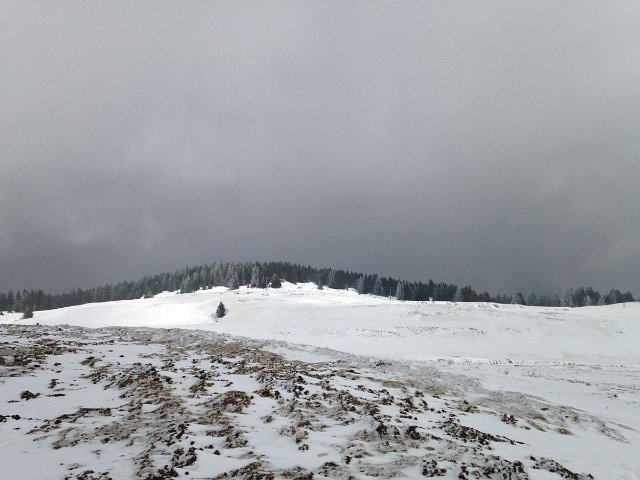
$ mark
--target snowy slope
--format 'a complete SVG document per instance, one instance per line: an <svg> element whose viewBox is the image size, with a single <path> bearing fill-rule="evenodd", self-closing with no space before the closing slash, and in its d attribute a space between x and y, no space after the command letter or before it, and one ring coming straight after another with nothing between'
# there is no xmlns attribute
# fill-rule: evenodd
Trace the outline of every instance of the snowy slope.
<svg viewBox="0 0 640 480"><path fill-rule="evenodd" d="M356 354L411 360L443 359L491 362L538 362L604 364L640 364L640 303L601 307L586 307L574 309L495 304L491 303L407 302L331 289L319 290L312 284L295 285L284 283L282 290L241 289L233 291L221 288L183 295L164 293L155 298L85 305L36 313L31 321L18 320L19 315L6 315L2 321L49 325L64 324L88 327L127 326L194 328L260 339L276 339L325 347ZM219 321L210 317L221 300L230 313Z"/></svg>
<svg viewBox="0 0 640 480"><path fill-rule="evenodd" d="M95 479L142 477L164 467L183 478L214 478L219 475L249 478L343 478L398 477L487 478L538 479L585 478L638 480L640 471L640 304L570 309L472 303L415 303L286 283L281 290L217 289L184 295L167 292L150 299L93 304L36 313L32 320L21 320L16 313L1 316L0 373L0 462L13 477L24 474L25 458L42 458L28 478L75 478ZM231 396L247 402L247 408L220 407ZM230 313L220 320L210 316L222 300ZM165 433L177 424L186 425L184 433ZM158 327L162 330L116 329L111 327ZM25 390L39 394L36 398L20 398ZM150 395L146 378L156 378ZM222 441L211 425L226 432ZM88 467L99 473L82 476ZM67 324L75 327L47 328Z"/></svg>

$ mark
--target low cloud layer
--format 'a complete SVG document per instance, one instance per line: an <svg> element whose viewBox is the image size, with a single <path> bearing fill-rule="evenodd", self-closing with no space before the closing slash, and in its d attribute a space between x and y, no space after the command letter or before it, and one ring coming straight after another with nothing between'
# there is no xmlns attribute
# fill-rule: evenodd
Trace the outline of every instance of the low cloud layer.
<svg viewBox="0 0 640 480"><path fill-rule="evenodd" d="M639 291L640 251L640 10L636 2L492 2L488 3L392 2L41 2L1 1L0 14L0 290L42 288L53 292L104 283L216 260L284 260L419 279L455 282L491 292L543 291L581 285Z"/></svg>

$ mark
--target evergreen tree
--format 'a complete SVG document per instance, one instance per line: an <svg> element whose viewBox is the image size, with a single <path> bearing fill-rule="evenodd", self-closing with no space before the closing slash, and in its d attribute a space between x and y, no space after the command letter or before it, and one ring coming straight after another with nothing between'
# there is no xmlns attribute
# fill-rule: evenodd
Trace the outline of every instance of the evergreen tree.
<svg viewBox="0 0 640 480"><path fill-rule="evenodd" d="M227 285L230 290L234 290L239 288L240 284L238 276L238 274L235 269L230 272L230 273Z"/></svg>
<svg viewBox="0 0 640 480"><path fill-rule="evenodd" d="M515 304L524 305L525 303L524 297L523 297L522 293L518 292L514 294L513 294L511 298L511 304Z"/></svg>
<svg viewBox="0 0 640 480"><path fill-rule="evenodd" d="M581 286L573 292L574 307L578 307L583 306L585 302L586 293L585 288Z"/></svg>
<svg viewBox="0 0 640 480"><path fill-rule="evenodd" d="M33 308L30 304L26 304L23 309L23 314L22 319L28 319L32 318L34 314L33 309Z"/></svg>
<svg viewBox="0 0 640 480"><path fill-rule="evenodd" d="M331 269L329 272L326 284L327 287L332 288L336 288L336 273L334 269Z"/></svg>
<svg viewBox="0 0 640 480"><path fill-rule="evenodd" d="M399 300L404 300L405 296L405 285L404 281L400 280L397 284L396 291L396 299Z"/></svg>
<svg viewBox="0 0 640 480"><path fill-rule="evenodd" d="M180 293L184 294L187 293L192 293L194 290L193 282L192 278L188 273L185 278L183 280L180 289ZM120 294L117 295L120 296Z"/></svg>
<svg viewBox="0 0 640 480"><path fill-rule="evenodd" d="M454 294L453 298L453 302L462 302L463 300L462 293L462 289L458 287L457 287Z"/></svg>
<svg viewBox="0 0 640 480"><path fill-rule="evenodd" d="M226 308L222 302L220 302L217 308L216 312L216 316L217 318L221 318L225 316L227 313L228 312Z"/></svg>
<svg viewBox="0 0 640 480"><path fill-rule="evenodd" d="M8 311L15 311L14 308L15 298L13 290L9 290L8 294L7 292L6 309Z"/></svg>
<svg viewBox="0 0 640 480"><path fill-rule="evenodd" d="M593 304L591 297L588 295L585 296L584 306L592 306Z"/></svg>
<svg viewBox="0 0 640 480"><path fill-rule="evenodd" d="M536 295L532 292L528 295L526 304L530 306L534 306L537 305L537 299Z"/></svg>
<svg viewBox="0 0 640 480"><path fill-rule="evenodd" d="M191 277L192 281L192 291L195 291L199 289L200 285L201 279L200 275L198 271L195 271L192 275Z"/></svg>
<svg viewBox="0 0 640 480"><path fill-rule="evenodd" d="M565 307L574 307L575 305L573 297L573 290L569 288L568 288L566 289L565 289L561 297L560 302L560 306Z"/></svg>
<svg viewBox="0 0 640 480"><path fill-rule="evenodd" d="M271 288L281 288L281 281L278 275L274 273L271 279L271 283L270 284Z"/></svg>
<svg viewBox="0 0 640 480"><path fill-rule="evenodd" d="M252 271L250 285L253 288L259 287L260 279L260 273L259 269L257 265L253 265Z"/></svg>
<svg viewBox="0 0 640 480"><path fill-rule="evenodd" d="M358 294L364 294L365 292L364 279L364 275L363 275L359 277L356 283L356 290Z"/></svg>
<svg viewBox="0 0 640 480"><path fill-rule="evenodd" d="M292 268L286 278L290 283L297 284L298 282L298 277L296 269Z"/></svg>
<svg viewBox="0 0 640 480"><path fill-rule="evenodd" d="M22 296L21 294L18 290L15 295L15 299L12 308L13 311L18 312L22 311L23 307Z"/></svg>
<svg viewBox="0 0 640 480"><path fill-rule="evenodd" d="M377 296L383 296L384 292L381 279L378 275L376 275L375 280L373 291L373 294Z"/></svg>
<svg viewBox="0 0 640 480"><path fill-rule="evenodd" d="M419 301L421 293L419 284L413 284L411 288L411 295L410 297L412 301Z"/></svg>
<svg viewBox="0 0 640 480"><path fill-rule="evenodd" d="M222 267L220 264L216 264L212 269L212 279L213 277L212 285L215 286L223 286L225 283L223 275Z"/></svg>

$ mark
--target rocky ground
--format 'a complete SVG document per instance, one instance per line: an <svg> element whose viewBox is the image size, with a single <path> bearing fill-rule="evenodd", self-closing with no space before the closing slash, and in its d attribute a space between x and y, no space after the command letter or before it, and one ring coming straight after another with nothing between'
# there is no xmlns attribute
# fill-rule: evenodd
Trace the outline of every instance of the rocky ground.
<svg viewBox="0 0 640 480"><path fill-rule="evenodd" d="M249 340L210 332L116 327L93 329L65 326L0 325L0 466L8 478L92 479L238 478L257 479L363 478L536 479L593 479L593 472L579 471L564 461L577 439L587 434L610 443L628 444L629 427L597 418L578 410L531 395L486 390L473 378L422 365L390 362L344 354L325 349L297 346L280 342Z"/></svg>

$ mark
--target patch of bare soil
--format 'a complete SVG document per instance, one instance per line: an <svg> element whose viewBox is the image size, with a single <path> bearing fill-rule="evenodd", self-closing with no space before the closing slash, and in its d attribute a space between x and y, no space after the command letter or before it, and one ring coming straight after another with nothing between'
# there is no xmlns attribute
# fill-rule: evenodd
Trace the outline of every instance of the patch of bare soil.
<svg viewBox="0 0 640 480"><path fill-rule="evenodd" d="M336 356L335 361L308 363L290 360L264 349L270 344L195 331L112 328L93 330L71 327L15 326L1 325L0 383L19 377L26 386L15 402L28 402L23 408L34 410L23 430L30 439L53 450L82 451L71 463L60 466L66 473L57 478L84 480L107 480L124 476L149 480L179 478L309 479L314 478L407 477L526 480L533 470L545 470L567 479L592 479L589 474L572 472L554 460L524 454L520 460L501 458L493 447L498 444L527 446L505 435L466 426L465 417L480 413L493 416L505 428L567 429L574 423L587 421L576 412L555 408L542 411L535 399L520 398L516 403L502 396L487 395L477 406L461 400L459 382L448 383L436 378L419 378L400 365ZM62 413L46 417L37 415L38 402L53 402ZM0 404L0 426L22 421ZM95 392L86 405L76 405L78 391Z"/></svg>

